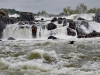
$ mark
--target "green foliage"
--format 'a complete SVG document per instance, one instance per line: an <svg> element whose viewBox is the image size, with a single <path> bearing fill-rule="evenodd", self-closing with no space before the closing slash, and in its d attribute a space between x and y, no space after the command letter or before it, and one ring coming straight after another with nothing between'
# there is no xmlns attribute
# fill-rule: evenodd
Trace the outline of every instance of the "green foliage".
<svg viewBox="0 0 100 75"><path fill-rule="evenodd" d="M68 15L72 14L76 14L89 13L93 13L100 12L100 8L95 8L87 9L87 6L83 3L81 3L77 5L75 9L71 9L71 7L69 6L65 8L63 8L63 14L66 15L67 14Z"/></svg>
<svg viewBox="0 0 100 75"><path fill-rule="evenodd" d="M1 8L0 10L5 9L7 10L9 14L20 14L22 12L20 11L16 11L15 9L11 9Z"/></svg>
<svg viewBox="0 0 100 75"><path fill-rule="evenodd" d="M100 8L92 8L88 10L88 13L93 13L100 12Z"/></svg>
<svg viewBox="0 0 100 75"><path fill-rule="evenodd" d="M67 11L68 12L66 8L64 8L63 11L64 14L67 15Z"/></svg>
<svg viewBox="0 0 100 75"><path fill-rule="evenodd" d="M47 13L47 12L43 10L41 11L40 11L36 14L41 15L46 15Z"/></svg>
<svg viewBox="0 0 100 75"><path fill-rule="evenodd" d="M81 14L82 13L86 13L87 11L87 6L83 3L79 3L81 4L77 5L76 10L77 13Z"/></svg>
<svg viewBox="0 0 100 75"><path fill-rule="evenodd" d="M9 14L16 14L20 15L23 11L18 11L14 9L10 9L2 8L0 10L5 9L7 10ZM30 12L31 13L34 15L38 15L37 14Z"/></svg>
<svg viewBox="0 0 100 75"><path fill-rule="evenodd" d="M63 9L63 13L62 11L59 15L49 14L44 10L40 11L38 13L34 13L30 12L35 16L40 15L47 15L51 16L49 15L53 16L66 15L75 14L88 13L93 13L100 12L100 8L94 8L96 7L89 9L87 9L87 6L83 3L81 3L77 5L75 9L73 9L69 6L68 6L64 8ZM18 11L14 9L10 9L2 8L0 10L4 9L8 10L8 13L11 14L19 14L19 16L22 12L23 11ZM0 14L1 18L2 16L2 14Z"/></svg>
<svg viewBox="0 0 100 75"><path fill-rule="evenodd" d="M21 12L22 11L17 11L14 9L8 9L8 12L11 14L20 14Z"/></svg>

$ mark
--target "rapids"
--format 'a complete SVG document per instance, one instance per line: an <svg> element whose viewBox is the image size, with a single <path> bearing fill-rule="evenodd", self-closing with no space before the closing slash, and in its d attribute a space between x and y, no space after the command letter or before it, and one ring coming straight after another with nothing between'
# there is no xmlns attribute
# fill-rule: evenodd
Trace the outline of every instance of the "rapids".
<svg viewBox="0 0 100 75"><path fill-rule="evenodd" d="M39 24L37 31L36 38L33 38L32 36L31 25L25 25L22 27L18 26L17 23L12 25L8 25L4 31L3 34L3 38L1 42L0 40L0 75L100 75L100 39L99 37L91 38L77 38L77 36L68 36L66 30L67 26L63 27L62 24L57 24L56 22L54 23L58 25L56 29L49 31L45 28L43 29ZM88 30L83 27L85 26L82 26L83 30L88 33L89 33L93 30L95 30L98 32L100 32L100 24L96 22L92 21L90 21L89 24L90 26ZM81 15L77 15L82 17L82 16L88 20L92 20L91 19L93 16L93 14L89 14L87 17L87 14L83 14ZM60 39L54 40L49 40L47 39L51 34ZM50 22L45 20L49 20L53 17L47 18L44 17L44 20L47 21L42 24L43 25L45 26ZM77 14L69 16L68 16L65 18L70 18L76 20L77 16L76 16ZM17 40L7 40L8 37L12 37L16 39ZM69 44L69 41L75 41L75 43L73 44ZM37 17L35 18L39 19L43 18L43 17ZM63 17L65 17L64 15Z"/></svg>

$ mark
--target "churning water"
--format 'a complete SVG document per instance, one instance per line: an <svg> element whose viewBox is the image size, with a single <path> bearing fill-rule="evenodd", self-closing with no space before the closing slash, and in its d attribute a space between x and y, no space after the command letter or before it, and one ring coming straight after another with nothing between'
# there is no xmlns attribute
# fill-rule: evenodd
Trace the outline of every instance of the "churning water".
<svg viewBox="0 0 100 75"><path fill-rule="evenodd" d="M53 31L47 31L46 29L42 30L39 26L37 34L37 39L33 39L31 33L31 26L26 27L28 26L27 25L22 29L19 28L21 27L14 25L9 25L4 31L4 37L3 41L0 41L0 75L100 75L100 38L84 38L78 39L78 38L65 35L66 33L66 32L64 28L59 26L59 24L57 29ZM90 32L93 28L94 29L99 32L99 24L94 22L90 22L89 24L91 25L92 29L90 29ZM61 39L55 40L47 40L47 38L51 32L57 37ZM9 37L13 37L17 39L18 40L10 41L5 40ZM69 44L69 41L75 41L75 43L73 44ZM41 35L41 36L39 35L40 33ZM95 25L97 26L94 26Z"/></svg>

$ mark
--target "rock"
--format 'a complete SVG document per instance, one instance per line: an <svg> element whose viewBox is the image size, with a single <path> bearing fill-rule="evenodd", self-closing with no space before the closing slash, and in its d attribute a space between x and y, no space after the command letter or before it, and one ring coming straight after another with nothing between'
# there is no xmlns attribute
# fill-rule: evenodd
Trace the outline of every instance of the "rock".
<svg viewBox="0 0 100 75"><path fill-rule="evenodd" d="M69 22L69 28L76 30L76 25L74 21L72 20L67 21Z"/></svg>
<svg viewBox="0 0 100 75"><path fill-rule="evenodd" d="M100 23L100 12L98 12L94 15L96 16L92 19L95 21L99 23Z"/></svg>
<svg viewBox="0 0 100 75"><path fill-rule="evenodd" d="M78 27L76 29L78 39L79 38L84 38L86 34L83 30L82 28Z"/></svg>
<svg viewBox="0 0 100 75"><path fill-rule="evenodd" d="M97 37L100 37L100 33L95 31L95 29L92 33L88 34L86 34L85 38Z"/></svg>
<svg viewBox="0 0 100 75"><path fill-rule="evenodd" d="M85 38L86 33L87 34L81 27L83 24L84 28L85 26L88 31L89 26L88 22L84 21L83 21L77 26L76 30L78 39L79 38Z"/></svg>
<svg viewBox="0 0 100 75"><path fill-rule="evenodd" d="M22 12L20 15L21 20L24 21L34 21L35 19L32 13L28 12Z"/></svg>
<svg viewBox="0 0 100 75"><path fill-rule="evenodd" d="M32 35L34 39L36 36L37 30L37 26L33 25L32 26Z"/></svg>
<svg viewBox="0 0 100 75"><path fill-rule="evenodd" d="M31 25L36 24L32 21L29 21L30 26Z"/></svg>
<svg viewBox="0 0 100 75"><path fill-rule="evenodd" d="M75 36L76 35L75 30L74 32L71 28L67 28L67 35L71 36Z"/></svg>
<svg viewBox="0 0 100 75"><path fill-rule="evenodd" d="M4 22L0 21L0 38L2 38L3 32L3 31L6 27L6 24Z"/></svg>
<svg viewBox="0 0 100 75"><path fill-rule="evenodd" d="M68 22L68 20L67 19L63 19L63 26L66 26Z"/></svg>
<svg viewBox="0 0 100 75"><path fill-rule="evenodd" d="M78 35L78 38L89 38L96 37L100 37L100 32L95 32L97 31L93 30L94 31L88 34L82 35Z"/></svg>
<svg viewBox="0 0 100 75"><path fill-rule="evenodd" d="M41 22L42 21L45 19L41 18Z"/></svg>
<svg viewBox="0 0 100 75"><path fill-rule="evenodd" d="M17 22L21 21L21 17L17 17L16 20L17 18Z"/></svg>
<svg viewBox="0 0 100 75"><path fill-rule="evenodd" d="M3 16L5 17L2 17L1 21L2 21L7 24L13 24L17 22L16 18L12 17L8 18L10 17Z"/></svg>
<svg viewBox="0 0 100 75"><path fill-rule="evenodd" d="M53 39L53 40L57 39L57 38L53 36L49 36L48 39Z"/></svg>
<svg viewBox="0 0 100 75"><path fill-rule="evenodd" d="M55 16L51 21L52 22L54 22L58 20Z"/></svg>
<svg viewBox="0 0 100 75"><path fill-rule="evenodd" d="M62 24L62 18L58 18L58 24Z"/></svg>
<svg viewBox="0 0 100 75"><path fill-rule="evenodd" d="M17 18L13 17L10 17L9 20L9 24L13 24L17 22Z"/></svg>
<svg viewBox="0 0 100 75"><path fill-rule="evenodd" d="M8 40L15 40L15 38L11 37L9 37Z"/></svg>
<svg viewBox="0 0 100 75"><path fill-rule="evenodd" d="M0 9L0 15L1 17L5 16L8 17L8 11L6 9L2 9L1 11Z"/></svg>
<svg viewBox="0 0 100 75"><path fill-rule="evenodd" d="M74 44L75 41L69 41L68 45L69 44Z"/></svg>
<svg viewBox="0 0 100 75"><path fill-rule="evenodd" d="M0 30L4 30L2 29L6 28L6 24L2 21L0 21Z"/></svg>
<svg viewBox="0 0 100 75"><path fill-rule="evenodd" d="M88 30L89 26L88 22L84 21L83 22L82 20L81 25L84 25Z"/></svg>
<svg viewBox="0 0 100 75"><path fill-rule="evenodd" d="M54 23L50 23L47 25L47 29L50 30L56 29L57 27Z"/></svg>
<svg viewBox="0 0 100 75"><path fill-rule="evenodd" d="M25 24L21 21L19 21L18 25L23 25Z"/></svg>
<svg viewBox="0 0 100 75"><path fill-rule="evenodd" d="M85 20L85 19L80 17L76 20Z"/></svg>

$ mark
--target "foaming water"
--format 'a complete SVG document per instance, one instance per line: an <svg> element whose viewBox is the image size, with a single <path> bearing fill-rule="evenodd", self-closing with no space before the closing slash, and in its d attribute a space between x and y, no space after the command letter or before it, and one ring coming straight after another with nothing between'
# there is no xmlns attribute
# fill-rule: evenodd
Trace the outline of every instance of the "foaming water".
<svg viewBox="0 0 100 75"><path fill-rule="evenodd" d="M28 25L20 26L16 24L12 24L14 25L7 25L6 29L4 29L3 35L3 39L8 39L6 38L12 37L18 39L32 39L32 31L31 26Z"/></svg>
<svg viewBox="0 0 100 75"><path fill-rule="evenodd" d="M33 38L32 35L32 31L31 26L28 25L20 26L17 24L12 25L8 25L4 31L4 35L2 41L0 41L0 75L100 75L100 38L82 38L78 39L77 36L77 35L73 37L74 36L69 36L68 37L66 28L67 30L68 25L64 27L63 26L62 24L57 24L57 22L54 23L57 25L57 28L53 30L47 30L46 28L42 28L42 24L37 27L37 29L36 38ZM87 33L91 33L94 29L95 30L98 32L100 32L99 27L99 23L93 22L89 22L90 27L87 30L84 26L80 27ZM54 36L58 38L57 40L50 40L46 39L51 35ZM70 18L76 19L77 15L72 15L70 16L67 17ZM17 40L6 40L10 37L12 37L16 39ZM47 21L43 24L46 26L51 21ZM70 42L70 41L75 41L72 45ZM39 19L42 17L36 17ZM85 17L87 16L81 15ZM45 18L45 20L47 19L49 18ZM87 18L90 19L90 17ZM50 17L49 19L51 19Z"/></svg>
<svg viewBox="0 0 100 75"><path fill-rule="evenodd" d="M21 75L100 75L100 60L99 56L100 50L99 51L100 45L100 38L97 38L93 39L74 39L75 43L73 44L68 44L69 41L73 39L65 40L44 40L46 41L38 40L21 40L14 42L16 41L1 41L0 44L0 70L1 70L0 74L9 75L13 74L14 75L18 74Z"/></svg>

